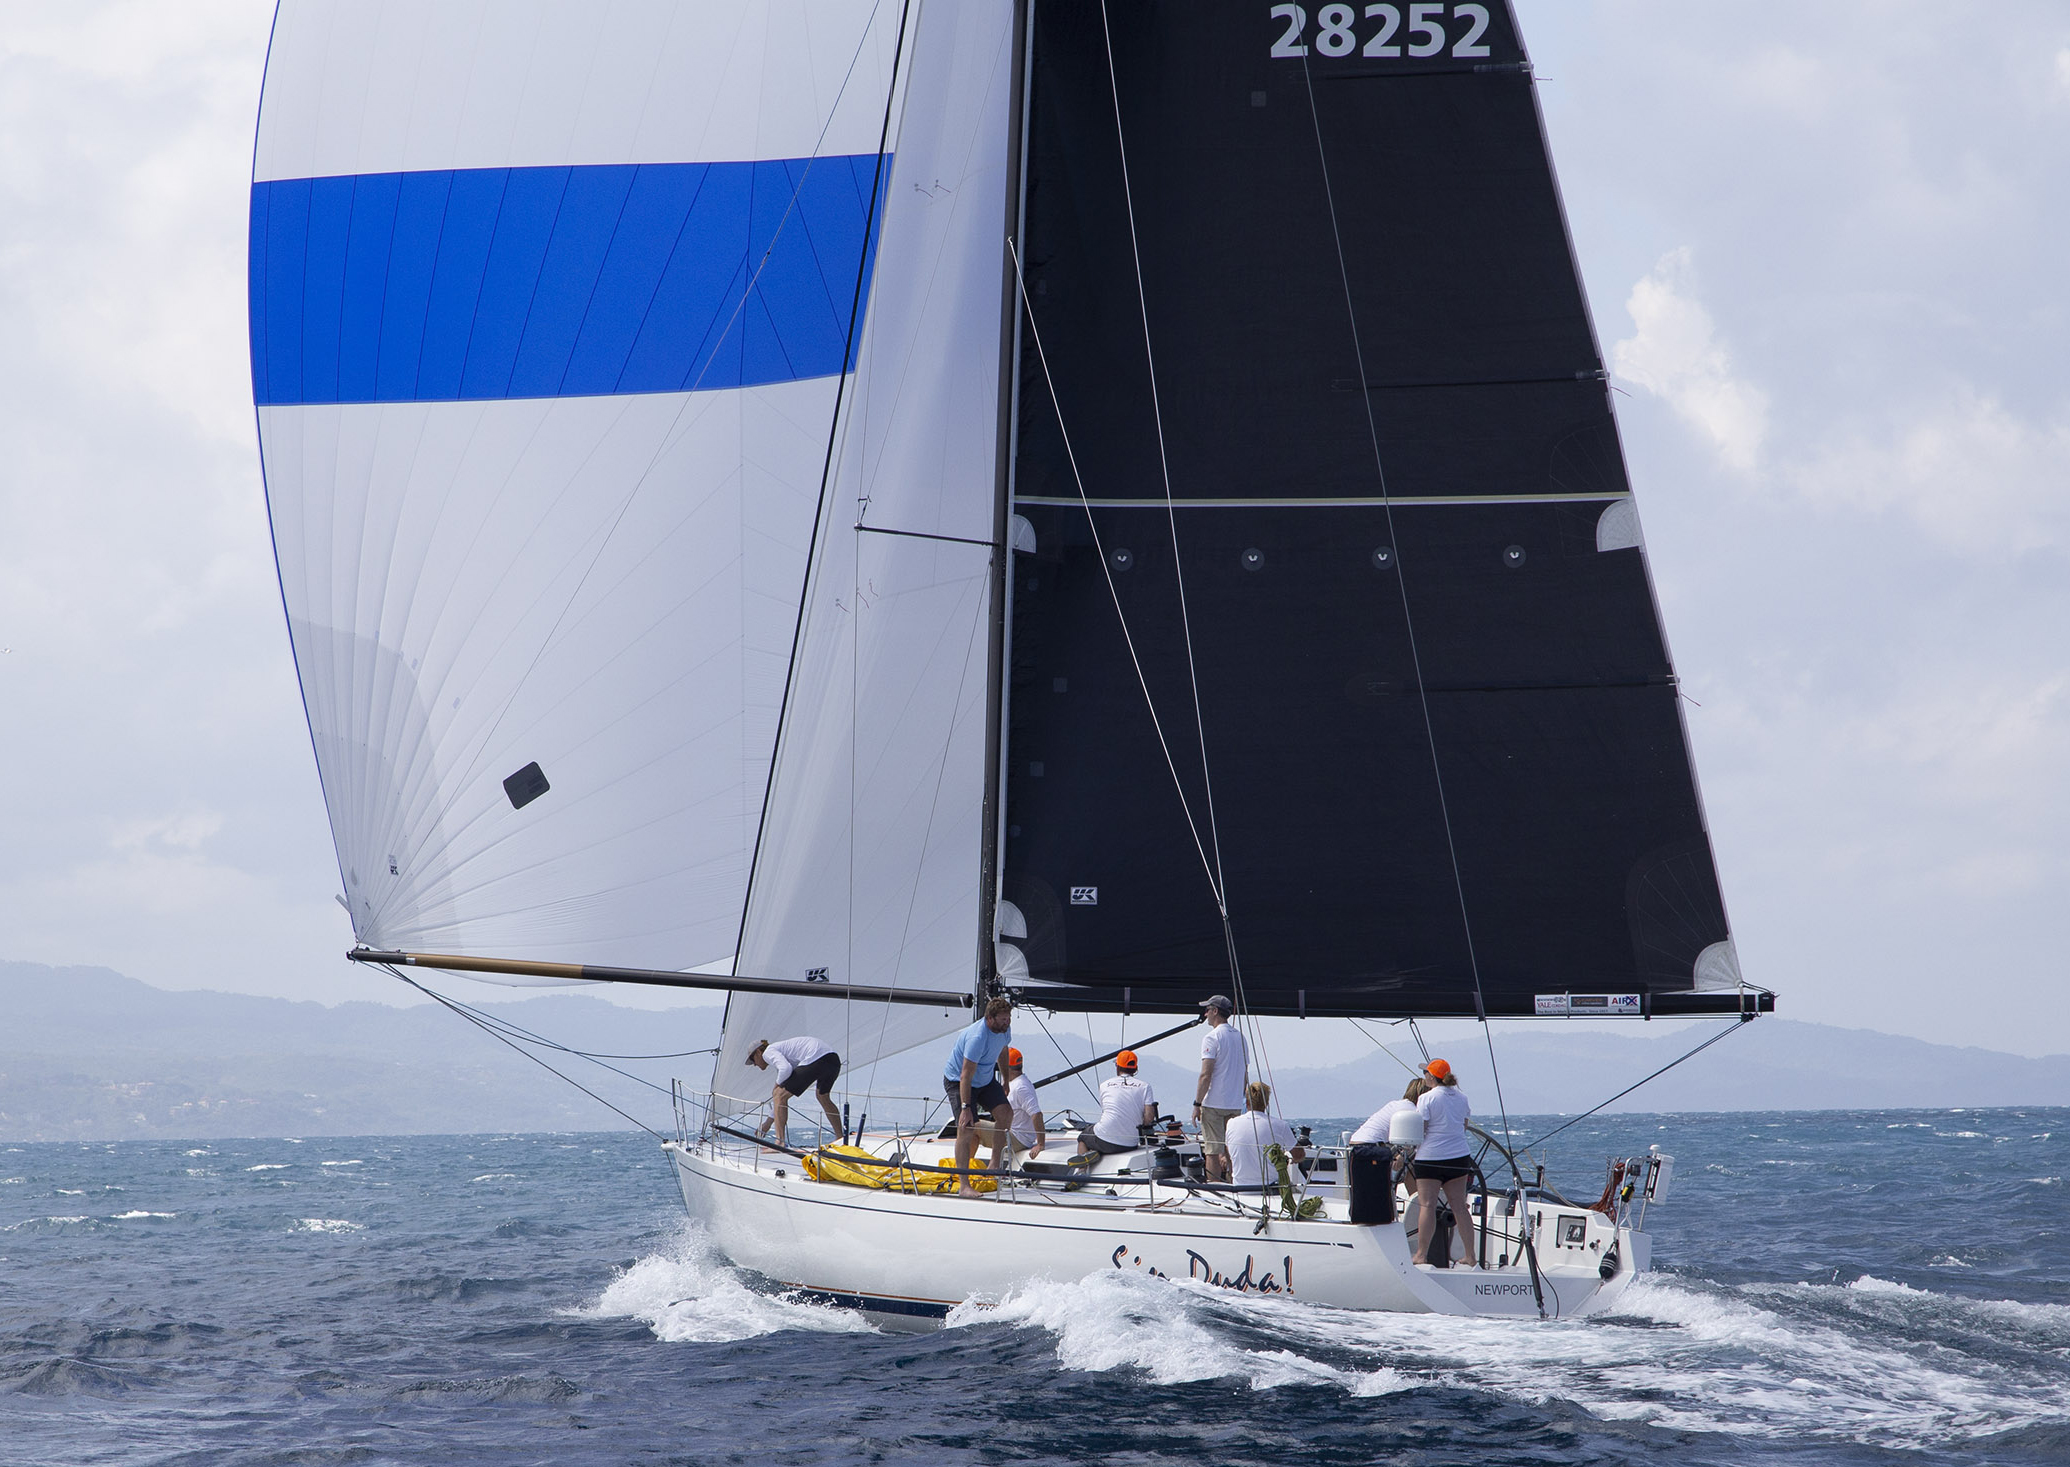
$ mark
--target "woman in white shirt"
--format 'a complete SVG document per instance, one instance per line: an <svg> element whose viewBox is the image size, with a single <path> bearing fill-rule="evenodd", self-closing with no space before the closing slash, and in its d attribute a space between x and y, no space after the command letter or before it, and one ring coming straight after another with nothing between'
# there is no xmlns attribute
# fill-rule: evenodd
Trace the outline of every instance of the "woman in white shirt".
<svg viewBox="0 0 2070 1467"><path fill-rule="evenodd" d="M1305 1158L1305 1150L1292 1126L1283 1120L1267 1114L1271 1091L1264 1082L1251 1082L1245 1087L1246 1111L1227 1123L1226 1138L1231 1159L1233 1183L1237 1186L1264 1189L1274 1183L1264 1154L1271 1145L1278 1144L1297 1162Z"/></svg>
<svg viewBox="0 0 2070 1467"><path fill-rule="evenodd" d="M1383 1145L1389 1142L1390 1124L1394 1115L1415 1109L1417 1100L1431 1087L1429 1081L1419 1075L1411 1080L1400 1098L1387 1102L1377 1111L1351 1136L1349 1144L1356 1146L1370 1144Z"/></svg>
<svg viewBox="0 0 2070 1467"><path fill-rule="evenodd" d="M1433 1058L1425 1067L1424 1076L1432 1086L1415 1103L1424 1123L1424 1137L1410 1171L1415 1178L1421 1218L1416 1264L1430 1263L1429 1252L1437 1229L1432 1225L1441 1191L1471 1267L1475 1255L1472 1219L1468 1209L1468 1179L1474 1170L1467 1128L1471 1107L1447 1061Z"/></svg>

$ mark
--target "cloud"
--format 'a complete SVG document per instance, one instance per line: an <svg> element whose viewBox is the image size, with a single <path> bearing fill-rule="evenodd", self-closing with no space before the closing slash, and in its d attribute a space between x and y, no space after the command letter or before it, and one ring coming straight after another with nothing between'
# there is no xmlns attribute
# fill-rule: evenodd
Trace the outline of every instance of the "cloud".
<svg viewBox="0 0 2070 1467"><path fill-rule="evenodd" d="M116 850L137 850L158 846L197 852L205 842L221 830L224 822L220 811L197 809L171 815L128 821L118 826L109 844Z"/></svg>
<svg viewBox="0 0 2070 1467"><path fill-rule="evenodd" d="M1727 466L1743 474L1756 469L1768 430L1768 396L1760 387L1735 375L1727 350L1717 338L1711 316L1695 296L1690 250L1685 247L1668 252L1632 289L1626 302L1636 333L1614 344L1613 365L1619 377L1664 399L1684 422L1701 432Z"/></svg>
<svg viewBox="0 0 2070 1467"><path fill-rule="evenodd" d="M1787 474L1794 487L1820 506L1906 516L1949 549L2000 556L2067 545L2070 535L2070 420L2035 425L1968 384L1956 384L1932 401L1893 416L1874 433L1857 427L1828 441Z"/></svg>

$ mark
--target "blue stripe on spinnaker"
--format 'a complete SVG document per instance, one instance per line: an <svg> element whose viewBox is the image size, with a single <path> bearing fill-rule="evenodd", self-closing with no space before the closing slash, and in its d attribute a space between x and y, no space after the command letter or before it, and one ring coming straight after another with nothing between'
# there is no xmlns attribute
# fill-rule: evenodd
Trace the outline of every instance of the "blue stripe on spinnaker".
<svg viewBox="0 0 2070 1467"><path fill-rule="evenodd" d="M854 365L848 321L860 268L866 294L876 241L868 202L878 156L864 154L757 162L448 170L269 181L252 186L249 258L250 326L255 400L261 404L522 398L734 388L832 375Z"/></svg>

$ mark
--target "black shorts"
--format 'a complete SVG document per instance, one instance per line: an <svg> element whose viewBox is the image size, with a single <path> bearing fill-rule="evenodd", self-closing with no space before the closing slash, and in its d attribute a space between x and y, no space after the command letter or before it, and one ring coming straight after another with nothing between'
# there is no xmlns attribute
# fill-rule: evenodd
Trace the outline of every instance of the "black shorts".
<svg viewBox="0 0 2070 1467"><path fill-rule="evenodd" d="M1095 1131L1089 1129L1081 1133L1080 1138L1087 1150L1096 1154L1111 1155L1142 1149L1140 1142L1114 1143L1098 1135Z"/></svg>
<svg viewBox="0 0 2070 1467"><path fill-rule="evenodd" d="M1476 1169L1470 1156L1425 1161L1420 1159L1411 1163L1411 1173L1416 1179L1442 1182L1471 1176Z"/></svg>
<svg viewBox="0 0 2070 1467"><path fill-rule="evenodd" d="M827 1096L841 1069L841 1060L837 1053L829 1052L813 1062L795 1068L787 1078L779 1083L782 1089L794 1097L801 1096L808 1087L816 1086L820 1096Z"/></svg>
<svg viewBox="0 0 2070 1467"><path fill-rule="evenodd" d="M971 1099L974 1108L990 1110L1008 1104L1004 1086L995 1078L984 1085L972 1084ZM961 1092L961 1080L944 1077L945 1094L953 1101L959 1100Z"/></svg>

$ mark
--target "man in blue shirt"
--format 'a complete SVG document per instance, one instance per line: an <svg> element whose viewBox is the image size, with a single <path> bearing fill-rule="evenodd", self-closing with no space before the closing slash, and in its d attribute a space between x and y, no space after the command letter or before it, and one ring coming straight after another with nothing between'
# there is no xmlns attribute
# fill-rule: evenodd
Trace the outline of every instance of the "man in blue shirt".
<svg viewBox="0 0 2070 1467"><path fill-rule="evenodd" d="M1004 996L990 999L983 1017L960 1032L947 1059L944 1074L945 1093L958 1101L956 1164L959 1174L958 1197L978 1198L982 1195L970 1186L969 1166L978 1142L976 1107L989 1107L993 1122L992 1169L1002 1169L1002 1139L1012 1126L1013 1112L995 1070L1010 1041L1012 1003Z"/></svg>

